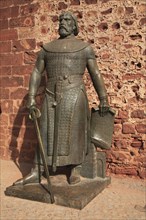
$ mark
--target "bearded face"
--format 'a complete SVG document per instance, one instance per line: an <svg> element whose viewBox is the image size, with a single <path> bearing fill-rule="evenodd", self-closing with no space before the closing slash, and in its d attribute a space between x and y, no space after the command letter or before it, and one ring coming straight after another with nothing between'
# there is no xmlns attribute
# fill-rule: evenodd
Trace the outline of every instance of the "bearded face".
<svg viewBox="0 0 146 220"><path fill-rule="evenodd" d="M64 14L60 17L59 24L59 34L61 38L64 38L70 35L74 34L75 25L74 21L70 15L68 14Z"/></svg>

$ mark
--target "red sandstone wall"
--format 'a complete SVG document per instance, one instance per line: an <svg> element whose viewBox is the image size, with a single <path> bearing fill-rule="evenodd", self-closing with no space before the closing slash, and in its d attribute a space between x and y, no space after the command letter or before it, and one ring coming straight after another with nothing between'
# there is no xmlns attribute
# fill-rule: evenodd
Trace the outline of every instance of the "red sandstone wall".
<svg viewBox="0 0 146 220"><path fill-rule="evenodd" d="M108 171L118 174L125 174L144 177L144 170L146 166L146 161L144 141L146 128L144 120L145 113L144 112L144 94L145 90L144 85L144 57L146 54L145 45L144 26L146 22L145 14L146 8L144 1L140 0L53 0L0 0L0 25L1 29L0 38L1 87L1 133L0 152L1 158L6 159L29 161L33 160L33 154L36 143L32 122L28 118L28 114L25 107L29 78L35 62L37 52L40 48L40 45L56 38L58 26L57 20L58 16L62 10L68 10L72 11L77 15L79 23L80 31L79 37L91 43L95 51L99 68L104 77L109 97L110 104L116 111L115 125L113 143L111 151L107 151L107 163ZM85 81L87 86L87 90L91 107L93 102L97 102L97 98L91 84L90 78L86 74Z"/></svg>

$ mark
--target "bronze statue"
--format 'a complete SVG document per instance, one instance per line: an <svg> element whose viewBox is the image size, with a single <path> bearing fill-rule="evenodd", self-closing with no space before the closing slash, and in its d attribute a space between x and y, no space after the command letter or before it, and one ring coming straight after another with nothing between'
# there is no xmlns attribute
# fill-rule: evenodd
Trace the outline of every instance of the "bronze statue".
<svg viewBox="0 0 146 220"><path fill-rule="evenodd" d="M76 17L68 11L60 15L59 20L59 38L43 46L38 56L35 67L30 78L28 102L27 106L30 110L33 109L37 112L39 112L36 106L35 98L41 81L42 74L46 69L47 78L45 98L44 99L41 111L40 122L40 131L45 151L48 166L51 166L54 172L56 172L56 168L62 166L69 166L71 169L71 174L69 178L69 184L75 184L80 182L80 169L86 155L90 146L90 114L86 92L84 83L82 78L86 68L87 68L93 82L94 87L98 95L100 101L99 108L100 114L103 115L109 111L109 107L106 90L102 76L98 69L96 62L94 51L90 45L76 38L79 32ZM36 152L35 167L30 174L14 183L14 185L24 185L30 183L40 182L40 177L44 169L42 162L38 162L37 154ZM39 174L38 163L40 163L40 175Z"/></svg>

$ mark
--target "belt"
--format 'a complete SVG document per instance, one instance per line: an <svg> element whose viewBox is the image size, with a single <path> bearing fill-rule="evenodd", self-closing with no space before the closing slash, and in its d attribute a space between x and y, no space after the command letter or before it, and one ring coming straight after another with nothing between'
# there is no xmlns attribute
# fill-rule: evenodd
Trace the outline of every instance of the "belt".
<svg viewBox="0 0 146 220"><path fill-rule="evenodd" d="M84 84L83 83L82 81L79 81L71 84L65 85L63 87L63 84L60 92L64 92L65 91L73 88ZM50 95L55 96L55 93L50 90L46 87L46 93Z"/></svg>
<svg viewBox="0 0 146 220"><path fill-rule="evenodd" d="M80 74L72 75L68 75L66 74L62 76L49 77L48 80L48 82L57 81L55 82L61 81L59 82L67 81L71 83L73 83L71 82L77 79L78 81L78 79L82 79L82 76L84 76Z"/></svg>
<svg viewBox="0 0 146 220"><path fill-rule="evenodd" d="M53 87L60 86L61 88L61 90L62 92L69 89L73 88L82 84L83 84L83 82L82 75L74 75L70 76L64 75L66 76L60 76L56 77L48 78L48 81L46 87L46 91L50 90L50 86L52 89L52 85Z"/></svg>

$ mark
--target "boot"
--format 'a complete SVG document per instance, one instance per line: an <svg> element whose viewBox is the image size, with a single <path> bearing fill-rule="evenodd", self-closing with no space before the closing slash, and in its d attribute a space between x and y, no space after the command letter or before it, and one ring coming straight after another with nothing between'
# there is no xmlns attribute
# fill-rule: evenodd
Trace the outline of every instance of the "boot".
<svg viewBox="0 0 146 220"><path fill-rule="evenodd" d="M32 183L40 183L41 181L41 177L43 173L44 169L44 168L45 167L41 166L36 165L35 168L33 168L29 174L23 178L20 179L13 183L14 186L20 185L24 185Z"/></svg>
<svg viewBox="0 0 146 220"><path fill-rule="evenodd" d="M80 175L81 165L78 165L74 167L71 169L71 174L69 178L69 184L72 185L79 183L81 180L80 179Z"/></svg>

